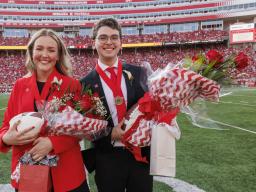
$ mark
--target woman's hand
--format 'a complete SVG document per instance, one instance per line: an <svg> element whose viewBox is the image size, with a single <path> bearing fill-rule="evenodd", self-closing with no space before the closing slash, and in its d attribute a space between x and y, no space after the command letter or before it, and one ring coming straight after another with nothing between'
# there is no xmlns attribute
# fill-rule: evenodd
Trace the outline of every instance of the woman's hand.
<svg viewBox="0 0 256 192"><path fill-rule="evenodd" d="M47 137L40 137L36 139L33 143L34 146L33 147L28 153L30 153L32 157L33 160L38 161L42 160L47 154L52 151L53 147L51 142L49 138Z"/></svg>
<svg viewBox="0 0 256 192"><path fill-rule="evenodd" d="M31 131L35 128L32 126L27 128L22 131L17 132L17 126L19 125L20 121L17 121L13 126L9 128L7 132L3 135L2 140L6 145L24 145L34 141L38 136L38 133L36 133L33 131Z"/></svg>

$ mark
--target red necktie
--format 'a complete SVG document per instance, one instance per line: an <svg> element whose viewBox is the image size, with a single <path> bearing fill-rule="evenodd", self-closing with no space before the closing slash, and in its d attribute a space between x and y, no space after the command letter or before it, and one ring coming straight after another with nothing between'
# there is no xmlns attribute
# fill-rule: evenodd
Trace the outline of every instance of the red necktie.
<svg viewBox="0 0 256 192"><path fill-rule="evenodd" d="M115 68L114 67L110 67L106 69L110 74L110 79L114 84L116 87L116 89L113 89L110 87L113 93L115 101L116 108L117 110L118 122L119 122L125 117L126 111L125 99L124 98L121 87L121 83L119 86L117 80L117 76L115 72Z"/></svg>
<svg viewBox="0 0 256 192"><path fill-rule="evenodd" d="M110 67L106 69L110 74L110 78L115 84L117 80L117 76L115 72L115 68L114 67Z"/></svg>

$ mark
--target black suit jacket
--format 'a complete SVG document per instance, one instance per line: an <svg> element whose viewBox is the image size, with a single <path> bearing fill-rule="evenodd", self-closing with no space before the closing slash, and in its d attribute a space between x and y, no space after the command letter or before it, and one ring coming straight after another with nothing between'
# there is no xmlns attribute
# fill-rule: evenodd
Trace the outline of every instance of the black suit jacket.
<svg viewBox="0 0 256 192"><path fill-rule="evenodd" d="M140 98L144 95L145 91L147 91L147 87L145 82L145 78L146 74L144 69L138 66L127 64L123 64L123 76L124 76L127 89L127 110L129 110L133 105L137 103ZM107 116L109 116L108 123L108 127L109 125L112 129L114 126L110 113L104 93L100 78L98 74L94 68L89 74L80 80L81 84L85 87L89 87L94 93L97 92L102 99L104 105L107 110ZM95 155L95 150L102 152L109 152L114 147L111 143L111 133L107 136L102 138L94 142L95 149L91 149L83 152L83 157L89 173L91 168L92 170L94 166L94 159L91 157ZM149 156L149 148L142 151L144 155ZM130 72L133 77L129 79L128 75L125 70Z"/></svg>

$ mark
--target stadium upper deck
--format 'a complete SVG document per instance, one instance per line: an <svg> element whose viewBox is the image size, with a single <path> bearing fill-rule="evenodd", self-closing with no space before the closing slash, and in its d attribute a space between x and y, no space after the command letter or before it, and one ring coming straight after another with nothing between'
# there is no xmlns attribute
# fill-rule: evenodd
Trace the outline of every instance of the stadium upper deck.
<svg viewBox="0 0 256 192"><path fill-rule="evenodd" d="M81 1L59 1L47 0L43 1L29 0L2 0L0 4L0 24L4 27L40 27L45 26L58 28L68 25L74 25L86 28L87 27L91 27L93 23L103 17L107 17L112 16L119 20L123 25L130 26L135 26L142 23L145 25L149 25L177 23L212 20L256 15L256 0L203 0L189 0L161 0L157 1L149 0L101 0L97 1L93 0Z"/></svg>

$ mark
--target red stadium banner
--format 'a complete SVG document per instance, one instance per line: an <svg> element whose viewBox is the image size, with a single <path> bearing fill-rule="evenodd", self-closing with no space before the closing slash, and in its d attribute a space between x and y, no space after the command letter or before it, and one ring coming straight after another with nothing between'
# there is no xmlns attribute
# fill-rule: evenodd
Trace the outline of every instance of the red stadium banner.
<svg viewBox="0 0 256 192"><path fill-rule="evenodd" d="M254 25L256 24L252 23L243 23L241 24L235 24L230 26L230 34L229 32L230 40L230 44L241 43L256 42L256 30Z"/></svg>
<svg viewBox="0 0 256 192"><path fill-rule="evenodd" d="M72 16L91 15L112 15L131 14L149 13L160 12L174 11L183 10L205 8L210 8L218 6L218 3L210 3L206 4L200 4L184 6L170 7L157 8L145 9L133 9L127 10L107 11L96 11L76 12L56 12L58 11L52 12L32 12L12 11L6 11L4 10L0 12L0 15L18 15L37 16Z"/></svg>
<svg viewBox="0 0 256 192"><path fill-rule="evenodd" d="M151 2L155 0L87 0L83 1L77 0L60 1L48 0L37 0L39 1L31 0L1 0L1 3L12 4L47 4L64 5L75 5L92 4L106 4L121 3L138 2Z"/></svg>
<svg viewBox="0 0 256 192"><path fill-rule="evenodd" d="M232 31L230 33L230 44L240 43L255 42L256 42L256 36L255 38L256 30L256 29L244 29L246 30Z"/></svg>
<svg viewBox="0 0 256 192"><path fill-rule="evenodd" d="M121 20L119 21L122 26L136 26L139 24L150 25L163 24L178 23L194 21L199 21L214 20L219 18L218 15L207 15L203 16L185 17L180 18L166 19L145 19L142 24L141 21L135 20L123 21ZM34 21L33 23L25 22L27 23L16 22L18 23L10 22L5 22L1 24L5 27L28 28L40 28L44 27L55 28L60 28L66 26L78 26L88 28L90 28L94 26L94 22L88 22L90 21L84 22L67 22L69 21L62 22L56 21L58 22L53 22L47 21L49 22L44 22Z"/></svg>

